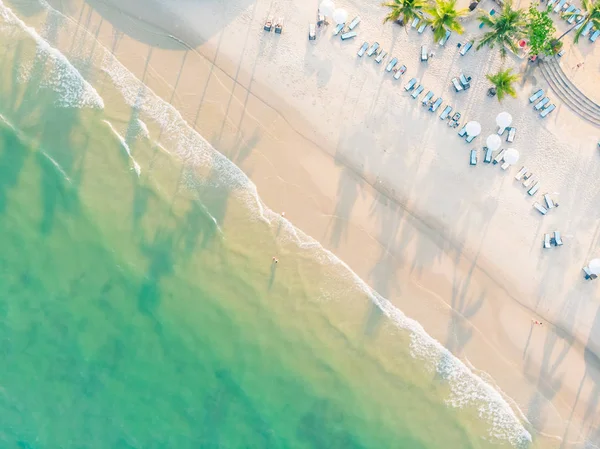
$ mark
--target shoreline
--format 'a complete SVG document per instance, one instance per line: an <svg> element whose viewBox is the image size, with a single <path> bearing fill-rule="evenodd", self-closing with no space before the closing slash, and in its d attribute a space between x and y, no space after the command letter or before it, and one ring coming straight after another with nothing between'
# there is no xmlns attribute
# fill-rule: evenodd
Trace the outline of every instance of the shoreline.
<svg viewBox="0 0 600 449"><path fill-rule="evenodd" d="M356 171L361 171L355 169L350 173L340 175L339 172L345 172L346 168L337 164L335 156L326 164L327 168L321 168L320 174L311 174L309 169L317 159L325 165L323 154L318 153L323 150L328 156L330 153L322 148L318 149L312 148L309 155L297 156L297 159L290 155L293 151L287 151L286 155L279 158L274 154L279 148L272 149L268 154L265 149L268 146L273 147L277 146L276 142L285 141L291 135L296 140L304 140L305 136L300 139L292 134L299 132L296 130L277 130L274 135L283 137L274 138L272 142L262 148L265 152L253 159L250 156L243 165L242 163L242 168L246 173L253 172L250 176L257 186L265 203L276 209L275 205L290 204L290 198L302 199L307 197L306 192L300 192L300 190L311 191L313 200L319 211L316 215L315 223L310 223L315 216L314 212L307 218L301 218L306 217L304 213L310 213L311 207L305 208L298 214L291 213L286 209L287 217L292 217L292 221L295 223L308 234L316 237L319 241L323 242L323 230L331 227L331 220L324 219L328 212L334 212L328 214L336 216L335 197L335 187L317 178L325 172L330 176L334 173L339 176L346 176L350 178L356 176ZM402 258L405 257L406 252L398 252L397 248L393 248L395 237L386 239L384 235L375 236L376 227L369 218L371 214L369 212L374 202L380 203L375 206L380 210L379 214L388 217L386 225L396 228L396 230L411 226L415 227L410 218L405 217L406 214L411 215L407 210L403 211L399 211L396 204L384 204L389 200L378 194L381 190L374 186L370 188L366 186L363 182L358 182L359 187L358 191L363 195L362 199L359 193L351 212L345 219L348 223L348 227L346 231L345 241L350 243L340 243L334 251L342 260L348 261L350 266L368 283L373 287L373 279L369 280L370 276L369 273L372 269L371 259L377 260L379 258L378 253L382 252L386 255L391 253L392 260L387 261L387 265L394 268L385 267L386 275L390 276L394 273L401 273L404 279L410 280L416 287L423 288L418 281L423 281L423 276L418 277L412 274L412 269L407 273L403 267ZM446 282L452 285L451 274L458 267L467 273L474 270L481 271L479 266L489 263L492 271L495 268L493 262L482 261L478 259L474 262L468 258L460 244L455 245L451 248L447 248L447 243L456 237L443 232L443 225L439 229L442 235L430 235L435 232L436 226L429 232L423 231L423 224L428 225L426 219L422 219L416 226L419 230L416 233L426 234L428 239L433 239L433 242L424 243L424 245L436 245L440 247L439 251L435 250L436 256L432 259L444 258L445 260L437 265L426 277L430 279L434 277L441 282ZM454 309L458 314L464 318L467 314L461 313L453 304L449 304L440 298L449 297L444 293L452 290L454 286L450 285L437 289L442 291L437 300L430 299L427 307L412 307L416 310L411 309L409 300L400 298L396 298L396 296L410 296L405 293L401 294L392 292L388 295L382 295L387 297L403 311L406 315L414 318L423 325L430 335L442 342L447 338L440 339L438 336L451 333L452 329L446 332L442 331L436 331L436 323L444 323L447 327L447 322L452 320L447 315L453 315L447 312L437 311L435 309L440 306L439 301L443 302L443 305ZM267 187L274 184L268 178L275 176L279 176L281 172L286 172L286 181L282 180L280 185L300 183L300 178L304 177L293 173L293 170L297 170L296 163L303 164L299 167L304 169L303 174L308 180L304 180L304 184L312 184L295 189L293 193L288 193L286 198L282 198L283 194L279 194L272 188ZM475 360L479 360L477 353L491 347L497 350L501 346L498 341L486 345L484 341L476 343L471 341L468 348L463 351L453 352L461 359L468 358L468 360L474 360L473 366L483 366ZM494 305L507 314L518 313L523 317L529 314L529 311L518 310L521 306L518 301L513 299L518 304L506 304ZM279 120L278 114L278 109L284 110L275 106L273 111L263 110L263 105L253 105L252 107L261 112L269 119L273 120L272 125ZM364 244L366 249L363 255L365 260L357 260L356 254L353 258L351 249L352 243L360 242ZM490 323L494 319L473 318L469 321L477 323L469 328L476 331L481 328ZM263 88L259 87L254 81L251 81L253 92L247 95L246 99L253 97L257 99L262 97ZM461 281L457 283L460 289L463 282L477 282L470 279L470 275L466 276L462 273L459 275L454 275L461 277ZM496 330L499 333L504 332L503 337L506 337L509 333L511 325L504 327L500 324ZM514 352L518 345L513 342L510 348L502 347L508 351L498 351L499 353ZM419 261L418 265L421 272L427 271L428 267L425 261ZM220 106L216 103L210 105L211 112L216 112L220 110ZM298 150L304 150L304 143L295 142L295 148ZM125 59L131 58L132 52L125 50L124 53ZM266 160L272 166L266 167L261 166L261 162ZM573 351L569 351L569 357L574 360L577 356ZM235 162L235 158L231 157L231 150L223 152ZM221 146L210 141L217 150L222 151ZM489 283L489 279L480 279L481 283L485 284ZM296 118L288 119L289 123L297 123ZM223 118L222 131L226 126L227 120ZM206 119L210 112L203 112L202 117ZM484 270L483 275L475 276L479 278L488 277ZM159 86L160 83L158 75L154 80ZM495 301L499 303L506 302L504 298ZM232 91L240 84L233 84ZM122 61L124 60L118 55L119 51L117 49L117 57ZM218 128L219 120L217 119L217 124L212 128ZM246 107L243 108L242 119L245 113ZM194 91L188 84L189 92ZM307 228L312 228L314 232L307 231ZM161 90L160 86L158 91L165 91L164 86ZM287 158L293 159L290 161L281 160ZM322 195L317 199L313 198L319 194ZM410 211L410 198L407 207ZM324 244L325 248L331 247L331 245ZM418 291L414 286L407 287ZM218 61L223 65L228 65L222 61ZM506 312L506 308L511 308L510 312ZM203 131L202 135L210 136ZM443 274L436 273L439 269ZM571 392L571 394L575 393L574 387ZM178 83L178 88L184 85ZM401 214L401 218L394 217ZM495 341L500 339L497 335ZM168 60L165 55L163 60ZM414 313L408 313L410 309ZM434 318L428 315L436 315ZM504 387L502 391L508 391ZM217 70L222 70L220 69L217 64ZM188 97L183 94L182 98ZM177 107L178 111L183 108ZM189 113L183 116L188 117ZM586 340L583 337L582 343ZM226 115L231 111L226 111ZM497 284L497 280L492 281ZM415 315L421 316L419 319ZM150 86L156 92L157 90ZM418 249L413 252L419 252ZM568 396L570 393L564 393ZM300 125L305 126L309 127L309 125ZM272 128L269 133L273 132ZM379 291L376 286L375 290ZM388 186L388 190L392 188ZM581 361L579 364L581 369ZM224 113L220 111L221 115ZM212 126L205 126L208 128Z"/></svg>

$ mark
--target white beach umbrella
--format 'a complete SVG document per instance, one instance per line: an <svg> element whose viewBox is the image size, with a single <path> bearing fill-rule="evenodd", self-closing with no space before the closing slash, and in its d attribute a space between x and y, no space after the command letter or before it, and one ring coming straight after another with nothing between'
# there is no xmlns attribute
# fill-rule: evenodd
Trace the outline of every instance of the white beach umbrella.
<svg viewBox="0 0 600 449"><path fill-rule="evenodd" d="M332 18L335 23L339 25L345 23L348 17L348 12L344 9L340 8L333 10L333 13Z"/></svg>
<svg viewBox="0 0 600 449"><path fill-rule="evenodd" d="M590 261L589 265L589 269L593 274L600 275L600 259L594 259Z"/></svg>
<svg viewBox="0 0 600 449"><path fill-rule="evenodd" d="M511 165L515 164L519 159L519 155L520 156L518 151L512 148L510 148L505 152L504 157L504 161L510 165Z"/></svg>
<svg viewBox="0 0 600 449"><path fill-rule="evenodd" d="M469 136L471 136L475 137L479 135L481 131L481 126L479 122L473 121L471 121L466 124L465 128L466 132Z"/></svg>
<svg viewBox="0 0 600 449"><path fill-rule="evenodd" d="M501 145L501 140L500 136L496 134L492 134L487 137L486 142L486 146L492 151L494 151L498 149Z"/></svg>
<svg viewBox="0 0 600 449"><path fill-rule="evenodd" d="M499 127L503 128L504 127L508 127L512 122L512 116L507 112L501 112L496 118L496 123Z"/></svg>
<svg viewBox="0 0 600 449"><path fill-rule="evenodd" d="M324 15L324 16L331 17L335 9L335 5L333 1L329 0L325 0L320 3L319 8L320 13Z"/></svg>

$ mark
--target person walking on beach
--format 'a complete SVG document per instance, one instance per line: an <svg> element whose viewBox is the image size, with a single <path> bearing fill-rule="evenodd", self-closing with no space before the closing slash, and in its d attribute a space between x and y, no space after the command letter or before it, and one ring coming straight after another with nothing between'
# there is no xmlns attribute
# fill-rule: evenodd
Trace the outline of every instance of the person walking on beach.
<svg viewBox="0 0 600 449"><path fill-rule="evenodd" d="M277 264L278 263L278 259L274 256L272 258L273 263Z"/></svg>
<svg viewBox="0 0 600 449"><path fill-rule="evenodd" d="M534 325L537 325L542 326L542 322L533 319L531 320Z"/></svg>

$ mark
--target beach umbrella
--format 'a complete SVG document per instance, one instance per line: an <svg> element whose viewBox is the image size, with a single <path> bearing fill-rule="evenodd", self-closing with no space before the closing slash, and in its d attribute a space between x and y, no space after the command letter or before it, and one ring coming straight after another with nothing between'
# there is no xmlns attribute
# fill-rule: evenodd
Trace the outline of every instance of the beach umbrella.
<svg viewBox="0 0 600 449"><path fill-rule="evenodd" d="M466 132L469 136L475 137L479 135L481 131L481 126L479 122L473 121L471 121L466 124L465 128Z"/></svg>
<svg viewBox="0 0 600 449"><path fill-rule="evenodd" d="M332 19L337 25L345 23L348 17L348 14L346 10L341 8L338 8L333 11Z"/></svg>
<svg viewBox="0 0 600 449"><path fill-rule="evenodd" d="M589 269L593 274L600 275L600 259L594 259L590 261L589 265Z"/></svg>
<svg viewBox="0 0 600 449"><path fill-rule="evenodd" d="M519 159L519 152L512 148L510 148L505 152L504 157L504 161L510 165L512 165L516 163Z"/></svg>
<svg viewBox="0 0 600 449"><path fill-rule="evenodd" d="M501 112L496 118L496 123L499 127L504 128L509 126L512 122L512 116L507 112Z"/></svg>
<svg viewBox="0 0 600 449"><path fill-rule="evenodd" d="M486 142L486 146L492 151L494 151L498 149L501 145L501 140L500 136L496 134L492 134L487 137Z"/></svg>
<svg viewBox="0 0 600 449"><path fill-rule="evenodd" d="M324 15L324 16L331 17L335 9L335 5L333 1L329 0L325 0L320 3L319 8L320 13Z"/></svg>

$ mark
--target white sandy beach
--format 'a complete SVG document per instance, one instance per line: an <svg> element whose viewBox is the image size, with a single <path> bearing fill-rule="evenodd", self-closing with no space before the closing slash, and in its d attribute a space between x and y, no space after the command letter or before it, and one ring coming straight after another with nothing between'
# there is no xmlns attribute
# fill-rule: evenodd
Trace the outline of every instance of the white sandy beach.
<svg viewBox="0 0 600 449"><path fill-rule="evenodd" d="M580 118L550 92L557 109L543 121L526 100L538 88L549 90L539 70L512 55L502 62L497 51L485 48L460 57L457 45L481 34L474 16L465 19L465 36L452 35L445 48L435 45L429 29L421 35L392 24L381 25L385 11L376 0L365 2L338 0L336 4L361 17L357 38L344 42L332 35L333 25L321 30L315 42L307 41L308 23L315 21L317 2L250 0L159 3L140 8L141 0L122 6L115 1L49 2L92 33L153 90L170 102L220 151L224 153L252 179L264 201L349 264L371 286L424 326L427 331L501 390L537 429L570 443L563 447L580 447L584 439L600 442L597 426L600 394L600 313L598 300L599 283L584 280L582 267L600 254L600 156L597 145L600 129ZM477 167L468 166L469 149L483 147L487 135L496 131L495 116L504 109L512 114L517 134L513 145L522 155L517 165L503 172L499 165L483 164L481 150ZM467 120L479 120L484 131L469 145L442 121L414 99L402 88L412 76L440 96ZM598 102L600 46L583 39L575 48L567 35L562 67L581 90ZM485 95L490 83L484 77L504 65L524 73L517 99L507 99L501 104ZM409 68L398 82L372 59L355 55L363 41L377 42ZM513 177L523 164L535 173L542 187L533 199ZM531 205L549 192L561 206L542 217ZM267 16L285 16L284 34L265 33L261 27ZM562 233L565 244L561 248L542 249L543 235L556 229ZM471 89L455 94L449 80L462 72L473 77ZM423 43L436 53L426 64L418 61ZM490 0L482 0L480 11L499 7ZM554 15L559 33L566 29L564 22ZM547 447L560 446L559 440L550 438ZM531 319L542 320L543 327L532 327ZM585 58L585 68L573 69Z"/></svg>

